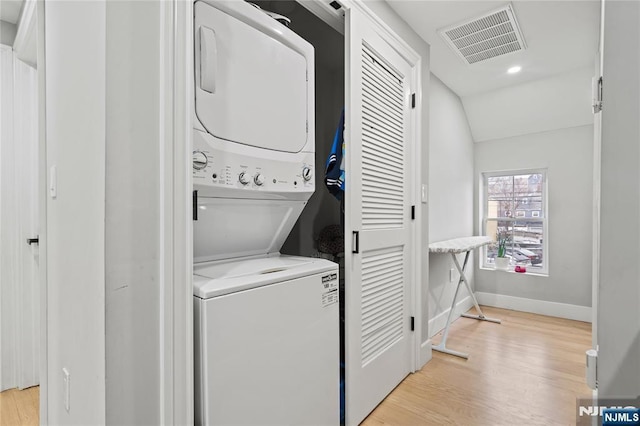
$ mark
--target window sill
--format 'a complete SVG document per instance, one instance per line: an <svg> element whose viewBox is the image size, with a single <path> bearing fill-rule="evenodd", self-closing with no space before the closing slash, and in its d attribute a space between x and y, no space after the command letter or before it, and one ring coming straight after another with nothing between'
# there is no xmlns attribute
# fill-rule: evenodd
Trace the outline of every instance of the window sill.
<svg viewBox="0 0 640 426"><path fill-rule="evenodd" d="M501 273L509 273L519 275L527 275L547 278L549 277L549 273L539 272L531 272L527 270L528 271L523 273L514 271L513 266L506 270L503 270L497 269L493 267L486 267L484 266L479 268L480 270L487 271L491 271Z"/></svg>

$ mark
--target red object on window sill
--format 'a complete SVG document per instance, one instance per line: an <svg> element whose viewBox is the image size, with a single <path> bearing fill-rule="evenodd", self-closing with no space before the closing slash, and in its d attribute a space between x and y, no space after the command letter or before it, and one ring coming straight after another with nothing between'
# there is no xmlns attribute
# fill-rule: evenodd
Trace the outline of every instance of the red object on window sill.
<svg viewBox="0 0 640 426"><path fill-rule="evenodd" d="M526 273L526 267L522 266L516 266L515 268L515 272L522 273Z"/></svg>

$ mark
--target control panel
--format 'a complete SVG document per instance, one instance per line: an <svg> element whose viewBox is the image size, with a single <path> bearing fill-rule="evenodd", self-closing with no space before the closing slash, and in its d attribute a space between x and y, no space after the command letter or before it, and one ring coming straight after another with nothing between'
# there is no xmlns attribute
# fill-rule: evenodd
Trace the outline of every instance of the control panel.
<svg viewBox="0 0 640 426"><path fill-rule="evenodd" d="M247 154L243 153L243 147L238 144L233 144L241 148L234 150L216 148L200 137L194 137L193 166L193 183L199 187L235 189L283 193L292 192L313 192L315 188L314 169L314 154L303 152L293 154L289 153L268 152L265 157L258 156L255 148L247 148Z"/></svg>

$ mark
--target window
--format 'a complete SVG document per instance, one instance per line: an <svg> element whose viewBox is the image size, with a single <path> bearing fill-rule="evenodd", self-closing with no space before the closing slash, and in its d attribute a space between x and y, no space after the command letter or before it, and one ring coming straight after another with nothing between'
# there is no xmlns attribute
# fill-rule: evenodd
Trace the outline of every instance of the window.
<svg viewBox="0 0 640 426"><path fill-rule="evenodd" d="M494 242L484 248L481 264L483 268L493 268L498 249L496 240L499 233L507 237L506 255L510 260L511 265L521 265L527 267L527 272L546 274L548 270L547 247L548 242L547 233L547 209L546 205L547 193L546 170L528 170L526 171L487 173L482 173L483 189L481 208L481 215L483 234L493 238Z"/></svg>

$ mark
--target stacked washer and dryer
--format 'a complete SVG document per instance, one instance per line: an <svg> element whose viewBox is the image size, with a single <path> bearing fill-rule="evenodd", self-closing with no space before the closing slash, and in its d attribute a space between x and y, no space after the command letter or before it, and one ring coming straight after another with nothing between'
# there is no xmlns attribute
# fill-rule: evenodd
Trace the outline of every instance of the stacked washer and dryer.
<svg viewBox="0 0 640 426"><path fill-rule="evenodd" d="M195 89L193 145L194 237L195 419L199 425L266 424L339 424L339 368L338 265L323 259L285 256L278 252L314 190L315 141L314 136L314 48L283 25L246 2L202 0L194 3Z"/></svg>

